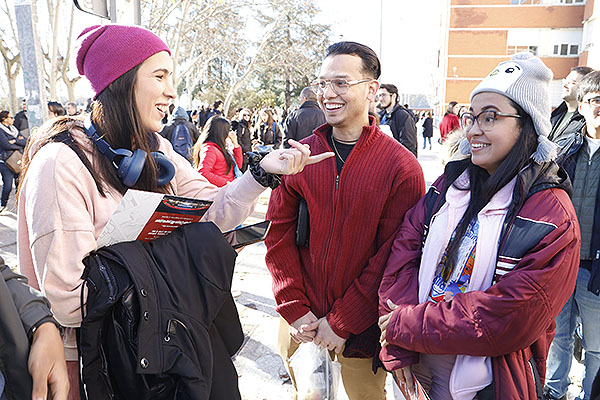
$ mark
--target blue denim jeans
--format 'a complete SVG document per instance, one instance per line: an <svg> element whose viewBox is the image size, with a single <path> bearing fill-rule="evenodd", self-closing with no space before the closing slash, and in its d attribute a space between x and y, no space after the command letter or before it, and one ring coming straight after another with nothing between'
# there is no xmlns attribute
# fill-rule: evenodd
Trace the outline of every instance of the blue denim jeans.
<svg viewBox="0 0 600 400"><path fill-rule="evenodd" d="M563 308L556 320L556 327L555 336L549 350L547 363L546 386L554 397L560 398L566 393L570 383L569 374L573 357L574 339L577 317L581 319L582 331L582 345L585 351L585 372L582 383L583 391L579 398L589 400L592 383L600 366L600 298L587 290L591 272L581 267L578 273L575 291Z"/></svg>
<svg viewBox="0 0 600 400"><path fill-rule="evenodd" d="M4 392L5 383L5 379L1 371L0 372L0 400L6 400L6 396Z"/></svg>

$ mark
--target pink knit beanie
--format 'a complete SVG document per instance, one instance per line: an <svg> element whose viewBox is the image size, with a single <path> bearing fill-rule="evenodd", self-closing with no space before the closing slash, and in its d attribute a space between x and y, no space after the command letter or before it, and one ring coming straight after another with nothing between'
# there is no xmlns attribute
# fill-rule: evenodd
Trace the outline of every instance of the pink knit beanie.
<svg viewBox="0 0 600 400"><path fill-rule="evenodd" d="M78 38L78 50L76 62L79 73L89 80L96 94L95 98L111 83L125 73L155 54L165 50L170 54L170 49L160 38L150 31L140 27L111 24L102 26L96 25L84 29Z"/></svg>

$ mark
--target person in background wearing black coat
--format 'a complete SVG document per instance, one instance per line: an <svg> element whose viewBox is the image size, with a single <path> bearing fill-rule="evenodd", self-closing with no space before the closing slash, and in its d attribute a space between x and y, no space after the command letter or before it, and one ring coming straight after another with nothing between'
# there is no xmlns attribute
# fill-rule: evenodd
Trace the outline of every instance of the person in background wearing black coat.
<svg viewBox="0 0 600 400"><path fill-rule="evenodd" d="M377 98L379 101L380 115L381 125L389 125L394 138L408 149L417 158L417 137L415 121L404 107L398 103L398 90L396 86L392 84L381 84Z"/></svg>
<svg viewBox="0 0 600 400"><path fill-rule="evenodd" d="M423 145L423 149L427 148L426 147L426 143L428 142L429 144L429 148L431 151L432 147L431 139L433 135L433 120L431 111L427 111L426 117L423 122L423 139L424 137Z"/></svg>
<svg viewBox="0 0 600 400"><path fill-rule="evenodd" d="M21 134L25 137L29 137L29 127L27 113L27 103L25 97L22 100L22 110L16 113L14 117L14 120L13 124Z"/></svg>
<svg viewBox="0 0 600 400"><path fill-rule="evenodd" d="M325 117L317 102L316 96L311 87L305 87L301 92L300 97L302 104L298 109L290 113L283 124L284 138L284 147L289 149L288 139L299 141L312 134L313 130L319 126L325 123Z"/></svg>
<svg viewBox="0 0 600 400"><path fill-rule="evenodd" d="M251 114L250 110L244 108L239 111L239 118L236 125L235 129L237 136L238 142L242 148L243 156L243 164L241 168L242 173L246 171L248 164L248 155L245 153L252 151L252 147L250 125Z"/></svg>

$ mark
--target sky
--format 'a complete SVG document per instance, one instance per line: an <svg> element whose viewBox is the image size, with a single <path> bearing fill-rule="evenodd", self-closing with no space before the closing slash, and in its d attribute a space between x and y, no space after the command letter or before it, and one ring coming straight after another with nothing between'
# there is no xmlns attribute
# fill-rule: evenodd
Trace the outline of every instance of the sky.
<svg viewBox="0 0 600 400"><path fill-rule="evenodd" d="M369 46L379 55L382 65L381 83L392 83L398 87L400 92L409 93L423 93L432 89L432 74L436 74L437 52L439 47L440 27L439 11L442 4L441 0L421 0L417 1L397 0L372 0L368 2L363 0L316 0L321 12L318 18L318 23L330 23L334 33L333 40L345 40L356 41ZM382 36L380 41L380 27Z"/></svg>
<svg viewBox="0 0 600 400"><path fill-rule="evenodd" d="M431 93L434 83L432 78L436 73L437 54L440 34L439 9L443 0L421 0L417 1L397 0L315 0L317 5L322 10L314 21L331 25L333 41L346 40L356 41L368 45L379 55L382 65L381 83L394 83L399 89L400 93ZM78 11L74 31L78 32L86 26L99 23L101 19ZM77 87L78 92L91 91L91 87L82 81ZM43 10L38 10L44 15Z"/></svg>

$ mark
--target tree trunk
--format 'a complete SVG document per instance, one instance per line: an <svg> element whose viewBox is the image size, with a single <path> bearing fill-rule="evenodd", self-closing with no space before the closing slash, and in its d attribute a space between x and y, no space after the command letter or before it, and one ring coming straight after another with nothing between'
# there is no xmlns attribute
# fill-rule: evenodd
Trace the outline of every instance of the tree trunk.
<svg viewBox="0 0 600 400"><path fill-rule="evenodd" d="M191 76L186 79L186 87L188 95L188 109L190 110L192 109L193 97L193 80L191 79L192 77Z"/></svg>
<svg viewBox="0 0 600 400"><path fill-rule="evenodd" d="M186 0L182 17L179 25L178 32L177 40L173 52L172 51L173 67L172 78L174 87L177 88L178 78L177 72L177 68L179 61L179 55L181 46L184 36L184 30L186 17L188 16L190 4L190 0Z"/></svg>
<svg viewBox="0 0 600 400"><path fill-rule="evenodd" d="M51 64L49 84L50 90L50 100L57 100L56 91L57 84L58 78L58 61L57 57L58 49L58 27L60 15L60 10L61 0L58 0L53 11L52 8L53 5L51 1L48 1L48 9L50 18L50 22L52 30Z"/></svg>
<svg viewBox="0 0 600 400"><path fill-rule="evenodd" d="M291 102L291 84L289 74L286 75L285 86L285 106L284 115L288 115Z"/></svg>
<svg viewBox="0 0 600 400"><path fill-rule="evenodd" d="M16 82L19 69L17 66L17 73L11 74L9 71L7 75L9 88L9 96L10 106L14 115L21 110L19 103L19 99L17 95L16 88Z"/></svg>
<svg viewBox="0 0 600 400"><path fill-rule="evenodd" d="M79 79L73 80L63 79L63 81L67 89L68 97L69 101L74 102L76 102L75 89L76 84L78 80Z"/></svg>
<svg viewBox="0 0 600 400"><path fill-rule="evenodd" d="M285 9L287 10L282 11L278 18L277 18L268 32L264 36L261 43L258 48L245 72L237 81L233 83L228 92L226 98L224 102L224 115L228 115L229 110L233 97L237 91L242 85L248 76L252 73L255 64L257 60L266 46L276 28L279 24L282 19L288 15L289 9ZM233 67L233 71L236 71L237 65Z"/></svg>
<svg viewBox="0 0 600 400"><path fill-rule="evenodd" d="M75 84L81 79L80 75L71 80L68 77L67 72L69 68L71 53L71 46L73 37L73 33L74 17L75 11L73 3L71 3L71 14L70 18L69 31L67 41L67 51L66 55L64 59L63 67L61 71L61 76L64 83L67 89L69 101L76 102L75 93Z"/></svg>

